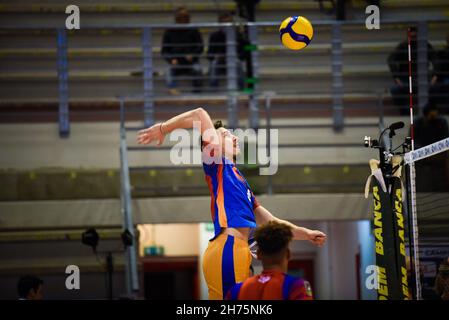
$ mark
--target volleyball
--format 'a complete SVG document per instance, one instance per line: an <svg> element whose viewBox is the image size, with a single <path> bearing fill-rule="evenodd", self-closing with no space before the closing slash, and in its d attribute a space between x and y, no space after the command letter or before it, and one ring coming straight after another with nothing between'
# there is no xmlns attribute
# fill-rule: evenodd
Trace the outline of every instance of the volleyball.
<svg viewBox="0 0 449 320"><path fill-rule="evenodd" d="M293 16L285 19L281 24L279 29L280 37L282 44L289 49L294 50L300 50L308 46L311 41L313 37L313 29L312 25L309 20L301 16Z"/></svg>

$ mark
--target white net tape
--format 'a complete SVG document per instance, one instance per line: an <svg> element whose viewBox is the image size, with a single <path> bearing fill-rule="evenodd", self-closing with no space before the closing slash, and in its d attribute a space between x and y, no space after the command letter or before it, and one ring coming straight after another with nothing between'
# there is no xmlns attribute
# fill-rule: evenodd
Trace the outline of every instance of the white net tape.
<svg viewBox="0 0 449 320"><path fill-rule="evenodd" d="M442 152L449 150L449 136L448 138L441 140L437 142L410 152L406 153L404 156L405 163L408 164L415 162Z"/></svg>

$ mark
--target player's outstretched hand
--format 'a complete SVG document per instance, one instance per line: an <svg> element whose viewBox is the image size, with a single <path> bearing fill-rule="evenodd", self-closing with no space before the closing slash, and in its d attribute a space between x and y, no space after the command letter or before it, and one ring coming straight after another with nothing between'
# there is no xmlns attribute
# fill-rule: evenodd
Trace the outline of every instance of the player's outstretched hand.
<svg viewBox="0 0 449 320"><path fill-rule="evenodd" d="M162 126L162 123L157 123L150 127L139 131L138 134L137 140L138 144L149 144L154 141L157 141L156 145L159 146L163 143L165 136L163 133L161 126Z"/></svg>
<svg viewBox="0 0 449 320"><path fill-rule="evenodd" d="M308 233L308 240L314 244L320 247L323 246L326 241L327 237L323 232L316 230L310 230Z"/></svg>

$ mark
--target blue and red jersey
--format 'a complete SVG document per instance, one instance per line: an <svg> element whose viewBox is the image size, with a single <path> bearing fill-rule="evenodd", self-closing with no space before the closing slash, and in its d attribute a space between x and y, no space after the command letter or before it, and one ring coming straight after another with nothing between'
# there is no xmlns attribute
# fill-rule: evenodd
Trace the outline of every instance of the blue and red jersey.
<svg viewBox="0 0 449 320"><path fill-rule="evenodd" d="M203 167L205 174L205 178L209 188L211 196L211 217L214 224L215 237L221 232L221 228L225 228L229 227L236 228L240 228L244 227L255 228L256 224L255 218L253 210L259 205L248 183L232 161L223 156L220 161L209 164L203 162Z"/></svg>
<svg viewBox="0 0 449 320"><path fill-rule="evenodd" d="M313 300L312 291L309 283L303 279L294 277L277 270L264 270L260 275L254 276L240 283L235 284L227 293L226 298L228 300Z"/></svg>

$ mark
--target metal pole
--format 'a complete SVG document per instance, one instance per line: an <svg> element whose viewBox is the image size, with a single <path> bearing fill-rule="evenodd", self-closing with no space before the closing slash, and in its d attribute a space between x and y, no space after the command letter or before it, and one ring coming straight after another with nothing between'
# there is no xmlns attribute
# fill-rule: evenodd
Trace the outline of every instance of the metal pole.
<svg viewBox="0 0 449 320"><path fill-rule="evenodd" d="M421 114L424 107L428 101L428 92L429 88L428 81L428 50L427 43L428 35L427 22L422 21L418 23L417 42L417 73L418 89L418 115Z"/></svg>
<svg viewBox="0 0 449 320"><path fill-rule="evenodd" d="M342 45L341 32L342 25L340 22L336 22L332 28L332 75L333 79L332 84L333 110L334 131L342 131L344 123L343 112L343 94L342 63Z"/></svg>
<svg viewBox="0 0 449 320"><path fill-rule="evenodd" d="M151 126L154 122L154 107L153 72L152 49L152 31L151 27L145 27L143 30L142 39L143 61L144 100L144 126L147 127Z"/></svg>
<svg viewBox="0 0 449 320"><path fill-rule="evenodd" d="M124 266L125 272L125 283L126 293L130 296L132 292L131 283L130 263L129 265L127 258L127 255L125 252L125 262ZM120 191L121 211L122 216L124 217L125 215L125 195L124 186L123 169L121 169L120 174L121 189Z"/></svg>
<svg viewBox="0 0 449 320"><path fill-rule="evenodd" d="M227 78L228 104L228 123L229 127L233 128L237 128L238 124L237 103L237 68L236 37L235 26L225 26L226 38L226 56Z"/></svg>
<svg viewBox="0 0 449 320"><path fill-rule="evenodd" d="M125 104L124 99L123 97L119 97L120 111L120 130L122 131L125 127L125 119L126 121L125 112Z"/></svg>
<svg viewBox="0 0 449 320"><path fill-rule="evenodd" d="M271 99L274 94L273 92L267 92L266 95L265 99L266 119L267 141L267 155L271 162ZM268 196L273 194L272 181L272 175L268 173L268 179L267 192Z"/></svg>
<svg viewBox="0 0 449 320"><path fill-rule="evenodd" d="M60 137L68 137L70 134L69 111L68 100L68 72L67 49L67 35L65 29L58 29L57 34L57 54L58 58L57 63L58 83L59 87L59 133Z"/></svg>
<svg viewBox="0 0 449 320"><path fill-rule="evenodd" d="M407 222L409 233L409 248L410 262L411 282L410 286L412 293L412 297L416 297L417 293L416 292L416 286L417 285L413 286L417 281L413 263L415 258L414 251L414 244L412 230L413 230L411 210L411 203L410 199L412 195L411 194L410 178L409 171L409 165L406 164L404 168L405 168L405 186L406 184L405 190L406 198L405 198L407 218ZM405 154L405 149L404 152Z"/></svg>
<svg viewBox="0 0 449 320"><path fill-rule="evenodd" d="M384 96L381 90L378 95L378 103L379 121L379 128L380 126L384 127L384 111L383 98ZM383 128L382 129L383 131Z"/></svg>
<svg viewBox="0 0 449 320"><path fill-rule="evenodd" d="M126 281L127 281L128 294L139 290L136 245L136 240L135 236L132 212L131 190L130 181L128 161L127 156L126 133L124 126L120 131L121 140L120 145L121 173L122 192L124 229L129 231L133 239L133 243L125 249L125 259L127 266L127 271L126 273L127 277Z"/></svg>
<svg viewBox="0 0 449 320"><path fill-rule="evenodd" d="M249 124L250 128L259 128L259 114L257 97L256 93L257 89L257 83L259 79L259 70L258 57L259 55L257 47L258 39L258 34L257 25L253 24L248 24L248 32L249 40L251 44L251 53L252 79L247 79L253 84L251 93L249 97Z"/></svg>
<svg viewBox="0 0 449 320"><path fill-rule="evenodd" d="M415 279L416 289L416 299L421 300L420 268L418 242L418 233L417 214L416 201L415 166L413 161L409 166L410 182L410 198L411 208L412 230L410 230L410 235L413 241L414 261L410 261L414 264ZM410 28L408 31L408 52L409 86L409 99L410 121L411 143L411 151L414 151L414 125L413 102L413 87L412 74L411 47ZM420 93L421 95L422 91L420 87ZM418 61L419 59L419 51L418 52ZM424 46L427 48L427 45ZM418 74L419 77L419 71Z"/></svg>
<svg viewBox="0 0 449 320"><path fill-rule="evenodd" d="M124 218L125 217L126 207L125 183L124 174L124 166L122 158L122 148L120 148L120 156L121 166L120 177L121 189L120 187L121 213ZM126 118L125 113L125 104L124 97L120 96L119 98L120 110L120 138L122 141L122 135L126 137L125 122ZM126 291L128 295L131 295L132 291L131 277L130 268L130 264L127 259L127 252L125 255L125 273ZM124 229L126 229L125 221L124 223Z"/></svg>
<svg viewBox="0 0 449 320"><path fill-rule="evenodd" d="M112 253L110 252L107 253L106 262L108 278L108 299L111 300L113 299L113 260Z"/></svg>

